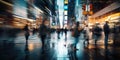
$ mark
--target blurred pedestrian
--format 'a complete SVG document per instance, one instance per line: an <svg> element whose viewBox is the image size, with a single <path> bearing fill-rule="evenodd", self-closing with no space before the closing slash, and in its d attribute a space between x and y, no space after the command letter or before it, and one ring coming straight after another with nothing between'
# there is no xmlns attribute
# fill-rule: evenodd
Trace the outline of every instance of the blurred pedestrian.
<svg viewBox="0 0 120 60"><path fill-rule="evenodd" d="M108 39L110 31L110 28L108 24L108 22L107 20L103 27L105 39L104 40L106 48L108 45Z"/></svg>
<svg viewBox="0 0 120 60"><path fill-rule="evenodd" d="M89 29L88 25L86 25L83 31L84 31L84 39L85 37L84 45L86 41L88 45L89 43Z"/></svg>
<svg viewBox="0 0 120 60"><path fill-rule="evenodd" d="M33 28L32 34L34 35L36 32L36 28Z"/></svg>
<svg viewBox="0 0 120 60"><path fill-rule="evenodd" d="M60 38L60 28L57 28L57 36L59 40Z"/></svg>
<svg viewBox="0 0 120 60"><path fill-rule="evenodd" d="M114 41L113 42L115 46L118 45L120 45L119 43L120 43L119 39L120 41L120 23L118 22L117 22L114 27L114 40L113 38Z"/></svg>
<svg viewBox="0 0 120 60"><path fill-rule="evenodd" d="M102 29L99 25L99 23L96 23L96 25L93 30L94 37L95 43L96 46L98 40L101 38L102 33Z"/></svg>
<svg viewBox="0 0 120 60"><path fill-rule="evenodd" d="M64 29L62 27L61 30L62 36L64 32Z"/></svg>
<svg viewBox="0 0 120 60"><path fill-rule="evenodd" d="M43 20L42 23L39 28L39 35L41 39L42 43L42 48L44 51L45 44L45 40L47 36L49 30L48 29L46 25L45 25L47 21L48 20Z"/></svg>
<svg viewBox="0 0 120 60"><path fill-rule="evenodd" d="M30 34L29 31L28 24L26 24L26 26L24 28L26 41L27 42Z"/></svg>
<svg viewBox="0 0 120 60"><path fill-rule="evenodd" d="M82 30L79 26L79 22L77 22L75 27L72 32L72 35L75 39L75 45L74 43L75 47L74 45L74 50L79 50L77 48L77 44L79 40L80 32Z"/></svg>
<svg viewBox="0 0 120 60"><path fill-rule="evenodd" d="M67 39L67 28L65 27L64 31L65 35L65 39Z"/></svg>

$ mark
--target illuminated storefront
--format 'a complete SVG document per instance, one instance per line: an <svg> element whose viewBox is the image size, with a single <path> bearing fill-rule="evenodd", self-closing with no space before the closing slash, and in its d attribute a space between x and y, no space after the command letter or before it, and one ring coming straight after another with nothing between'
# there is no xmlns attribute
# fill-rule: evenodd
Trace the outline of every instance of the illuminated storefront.
<svg viewBox="0 0 120 60"><path fill-rule="evenodd" d="M104 21L109 21L111 23L109 23L112 27L116 22L120 22L120 4L119 6L120 3L119 2L115 2L111 4L99 11L94 14L95 15L89 16L89 24L93 24L94 25L96 23L104 24L106 22Z"/></svg>

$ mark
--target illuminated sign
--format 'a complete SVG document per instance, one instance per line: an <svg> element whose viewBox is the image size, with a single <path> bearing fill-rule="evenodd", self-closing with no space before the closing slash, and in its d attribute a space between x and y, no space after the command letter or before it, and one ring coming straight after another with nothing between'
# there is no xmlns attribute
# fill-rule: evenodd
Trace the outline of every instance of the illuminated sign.
<svg viewBox="0 0 120 60"><path fill-rule="evenodd" d="M67 10L68 10L68 6L66 5L64 5L64 9Z"/></svg>
<svg viewBox="0 0 120 60"><path fill-rule="evenodd" d="M67 20L65 20L64 23L67 24Z"/></svg>
<svg viewBox="0 0 120 60"><path fill-rule="evenodd" d="M68 11L64 11L64 15L67 15Z"/></svg>
<svg viewBox="0 0 120 60"><path fill-rule="evenodd" d="M69 17L65 16L65 20L69 19L67 18Z"/></svg>
<svg viewBox="0 0 120 60"><path fill-rule="evenodd" d="M64 4L68 4L68 0L64 0Z"/></svg>

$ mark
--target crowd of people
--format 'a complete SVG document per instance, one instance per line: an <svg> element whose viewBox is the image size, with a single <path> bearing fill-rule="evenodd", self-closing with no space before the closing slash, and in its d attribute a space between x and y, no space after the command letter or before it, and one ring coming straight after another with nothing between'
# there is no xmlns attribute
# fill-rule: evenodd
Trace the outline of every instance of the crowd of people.
<svg viewBox="0 0 120 60"><path fill-rule="evenodd" d="M80 27L80 26L79 22L76 22L75 27L72 29L68 31L71 31L72 38L73 36L75 41L74 46L74 50L77 50L77 47L76 47L79 40L79 37L82 32L84 35L84 45L87 41L87 44L89 44L90 36L89 38L89 33L92 32L92 38L94 41L95 45L97 45L97 41L100 40L101 36L102 36L102 32L104 32L104 44L106 48L108 46L109 34L110 34L112 30L110 28L109 23L110 22L106 21L103 27L104 28L101 28L99 23L96 23L94 27L90 30L88 25L87 25L84 27ZM47 20L43 20L43 21L38 30L39 36L41 38L42 44L42 49L44 49L45 43L45 41L48 34L50 36L51 33L55 31L57 32L57 38L60 39L60 33L64 34L63 33L65 34L65 39L67 39L67 30L68 32L67 26L64 30L63 28L61 29L59 28L55 29L51 29L47 26L45 25ZM116 35L120 32L120 27L117 23L117 26L116 24L113 30L113 34L114 32L115 34L114 38L115 37L120 35ZM25 30L25 34L26 42L28 39L30 34L29 33L29 29L27 24L24 29ZM33 31L33 35L35 33L34 29Z"/></svg>

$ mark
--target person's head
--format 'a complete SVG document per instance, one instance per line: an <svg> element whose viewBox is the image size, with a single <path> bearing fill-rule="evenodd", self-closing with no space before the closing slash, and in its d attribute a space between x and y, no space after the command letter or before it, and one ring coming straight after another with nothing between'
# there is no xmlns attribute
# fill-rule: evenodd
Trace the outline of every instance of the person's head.
<svg viewBox="0 0 120 60"><path fill-rule="evenodd" d="M28 24L24 25L27 27L28 27Z"/></svg>
<svg viewBox="0 0 120 60"><path fill-rule="evenodd" d="M47 18L45 16L42 21L42 24L45 24L47 20Z"/></svg>
<svg viewBox="0 0 120 60"><path fill-rule="evenodd" d="M101 24L97 23L95 25L96 27L100 27L98 26Z"/></svg>
<svg viewBox="0 0 120 60"><path fill-rule="evenodd" d="M45 24L46 20L44 20L43 19L42 24Z"/></svg>
<svg viewBox="0 0 120 60"><path fill-rule="evenodd" d="M88 27L88 25L85 26Z"/></svg>
<svg viewBox="0 0 120 60"><path fill-rule="evenodd" d="M79 22L76 22L76 26L78 27L79 26Z"/></svg>
<svg viewBox="0 0 120 60"><path fill-rule="evenodd" d="M110 22L106 21L104 22L107 24Z"/></svg>

